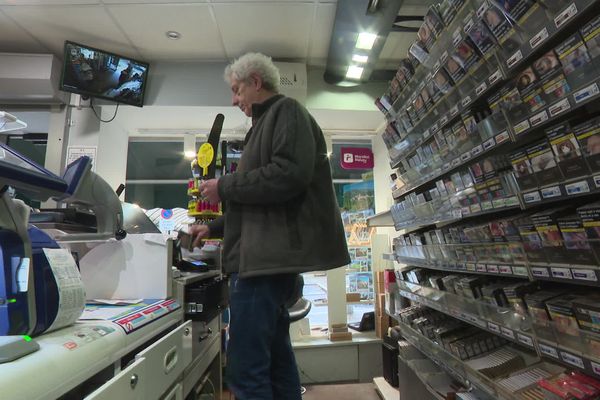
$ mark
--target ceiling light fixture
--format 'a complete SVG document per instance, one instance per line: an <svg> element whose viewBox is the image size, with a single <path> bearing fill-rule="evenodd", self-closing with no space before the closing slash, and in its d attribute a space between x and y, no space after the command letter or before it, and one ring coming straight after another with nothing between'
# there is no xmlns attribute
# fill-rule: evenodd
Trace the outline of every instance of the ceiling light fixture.
<svg viewBox="0 0 600 400"><path fill-rule="evenodd" d="M367 63L369 57L365 55L353 54L352 59L352 61L360 63Z"/></svg>
<svg viewBox="0 0 600 400"><path fill-rule="evenodd" d="M347 70L346 77L350 79L360 80L361 77L364 69L363 67L359 67L354 65L350 65Z"/></svg>
<svg viewBox="0 0 600 400"><path fill-rule="evenodd" d="M368 50L372 49L375 41L377 37L377 35L373 33L372 33L363 32L358 35L358 38L356 44L356 48L361 49Z"/></svg>
<svg viewBox="0 0 600 400"><path fill-rule="evenodd" d="M166 34L167 38L171 39L172 40L176 40L180 39L182 35L179 32L175 31L167 31Z"/></svg>

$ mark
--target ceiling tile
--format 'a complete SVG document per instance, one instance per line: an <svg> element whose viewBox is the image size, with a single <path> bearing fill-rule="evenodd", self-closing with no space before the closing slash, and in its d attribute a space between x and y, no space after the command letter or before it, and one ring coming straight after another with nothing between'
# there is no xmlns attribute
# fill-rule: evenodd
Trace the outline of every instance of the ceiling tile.
<svg viewBox="0 0 600 400"><path fill-rule="evenodd" d="M4 7L2 10L26 29L56 55L62 57L64 41L69 40L95 47L133 58L140 58L139 54L132 47L102 6L32 6Z"/></svg>
<svg viewBox="0 0 600 400"><path fill-rule="evenodd" d="M0 52L38 53L48 52L49 51L45 48L25 31L16 24L9 18L2 13L0 7Z"/></svg>
<svg viewBox="0 0 600 400"><path fill-rule="evenodd" d="M211 15L208 4L189 4L153 5L147 4L145 5L107 6L109 11L135 45L146 60L178 60L217 59L222 60L226 58L217 27ZM167 38L165 33L170 30L176 31L181 34L180 40L172 40Z"/></svg>
<svg viewBox="0 0 600 400"><path fill-rule="evenodd" d="M121 0L102 0L103 3L109 5L115 4L124 5L124 3L131 4L162 4L183 3L207 3L207 0L125 0L127 1Z"/></svg>
<svg viewBox="0 0 600 400"><path fill-rule="evenodd" d="M306 58L307 54L309 30L313 16L314 3L258 3L252 4L239 3L235 4L213 4L217 21L223 38L228 57L236 57L248 51L259 51L276 58Z"/></svg>
<svg viewBox="0 0 600 400"><path fill-rule="evenodd" d="M311 65L325 65L328 54L331 37L336 11L336 4L329 3L331 4L321 4L317 5L316 13L316 18L312 26L310 33L310 45L309 49L308 62Z"/></svg>
<svg viewBox="0 0 600 400"><path fill-rule="evenodd" d="M100 4L102 0L0 0L0 5L12 5L16 6L33 5L81 5Z"/></svg>

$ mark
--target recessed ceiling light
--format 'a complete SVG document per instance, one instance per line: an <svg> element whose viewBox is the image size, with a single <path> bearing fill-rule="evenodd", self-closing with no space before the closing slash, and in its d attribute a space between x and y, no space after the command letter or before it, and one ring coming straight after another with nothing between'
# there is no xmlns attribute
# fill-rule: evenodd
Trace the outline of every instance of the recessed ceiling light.
<svg viewBox="0 0 600 400"><path fill-rule="evenodd" d="M180 39L181 38L181 34L179 32L175 31L168 31L167 30L166 35L169 39L176 40Z"/></svg>
<svg viewBox="0 0 600 400"><path fill-rule="evenodd" d="M346 78L359 80L361 78L363 71L363 67L353 66L355 65L350 65L348 68L346 75Z"/></svg>
<svg viewBox="0 0 600 400"><path fill-rule="evenodd" d="M372 33L363 32L359 34L356 44L356 48L361 49L369 50L372 48L377 37L377 35Z"/></svg>
<svg viewBox="0 0 600 400"><path fill-rule="evenodd" d="M366 63L368 60L368 56L364 55L353 54L352 59L353 61L361 63Z"/></svg>

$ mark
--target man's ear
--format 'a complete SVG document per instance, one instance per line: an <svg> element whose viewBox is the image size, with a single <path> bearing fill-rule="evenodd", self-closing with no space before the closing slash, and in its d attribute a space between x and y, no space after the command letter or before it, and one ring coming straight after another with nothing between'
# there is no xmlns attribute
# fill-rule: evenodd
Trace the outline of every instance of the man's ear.
<svg viewBox="0 0 600 400"><path fill-rule="evenodd" d="M254 73L250 75L250 78L252 82L253 88L254 86L257 91L263 88L263 81L259 74L255 74Z"/></svg>

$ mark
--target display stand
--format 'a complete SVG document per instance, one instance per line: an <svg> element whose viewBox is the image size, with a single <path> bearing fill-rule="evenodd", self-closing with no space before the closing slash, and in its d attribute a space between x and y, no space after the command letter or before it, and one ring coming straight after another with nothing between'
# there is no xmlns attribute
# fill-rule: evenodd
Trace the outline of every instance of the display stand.
<svg viewBox="0 0 600 400"><path fill-rule="evenodd" d="M600 120L596 119L600 96L599 2L591 0L531 1L498 2L486 0L448 1L431 7L406 60L402 61L388 92L376 101L389 123L382 135L395 173L394 206L369 220L369 226L393 226L403 234L394 238L394 252L383 257L395 261L398 290L392 294L409 300L414 305L393 315L407 341L472 391L467 395L456 393L457 398L541 399L565 390L573 395L582 382L596 392L600 386L600 330L591 316L600 305L592 289L600 285L600 244L595 226L600 225L600 205L593 204L600 188ZM494 351L506 351L522 364L510 366L498 376L477 370ZM442 333L451 329L458 345L450 346ZM489 336L503 339L500 344L483 344ZM561 375L565 369L579 373ZM432 383L434 378L425 378L424 383Z"/></svg>

